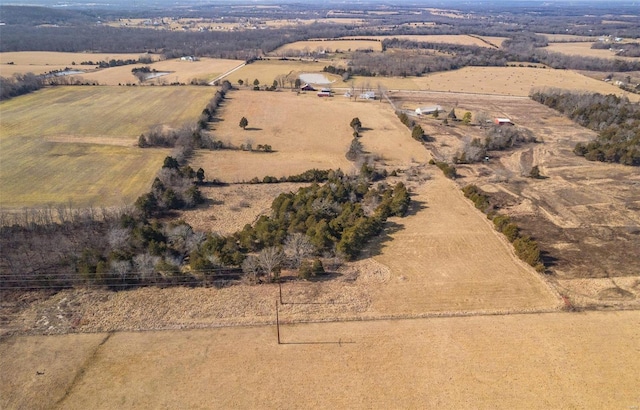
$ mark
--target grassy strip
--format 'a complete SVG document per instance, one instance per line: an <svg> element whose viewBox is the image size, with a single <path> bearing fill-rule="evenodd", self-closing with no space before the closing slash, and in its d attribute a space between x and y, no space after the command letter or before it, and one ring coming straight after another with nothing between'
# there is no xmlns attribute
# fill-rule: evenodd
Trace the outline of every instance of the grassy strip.
<svg viewBox="0 0 640 410"><path fill-rule="evenodd" d="M513 245L517 256L522 260L532 266L539 272L543 272L545 268L544 264L542 263L540 251L538 243L528 235L521 235L519 227L512 221L509 216L500 214L490 209L489 196L481 190L475 185L467 185L462 190L465 196L471 200L479 210L487 214L487 217L493 221L495 229L504 234Z"/></svg>

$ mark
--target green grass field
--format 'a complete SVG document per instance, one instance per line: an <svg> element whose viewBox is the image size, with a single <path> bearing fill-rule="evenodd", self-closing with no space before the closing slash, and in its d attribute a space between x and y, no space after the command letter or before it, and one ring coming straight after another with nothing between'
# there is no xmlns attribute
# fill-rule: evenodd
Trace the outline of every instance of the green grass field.
<svg viewBox="0 0 640 410"><path fill-rule="evenodd" d="M148 189L165 156L170 152L165 149L141 149L136 146L137 137L151 127L160 124L175 127L196 120L215 90L207 87L59 87L44 90L0 103L0 208L36 207L48 204L71 203L75 206L120 206L131 203Z"/></svg>

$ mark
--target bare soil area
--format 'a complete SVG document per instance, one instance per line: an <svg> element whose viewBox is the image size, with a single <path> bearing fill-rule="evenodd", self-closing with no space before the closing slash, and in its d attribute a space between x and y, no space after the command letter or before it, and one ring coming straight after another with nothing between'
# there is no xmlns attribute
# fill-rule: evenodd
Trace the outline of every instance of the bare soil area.
<svg viewBox="0 0 640 410"><path fill-rule="evenodd" d="M638 406L637 376L640 371L640 314L636 312L589 312L582 314L563 313L315 324L287 324L288 315L281 315L281 345L277 344L276 326L242 327L200 330L30 337L15 337L0 345L1 361L0 407L84 409L135 408L415 408L633 408ZM26 393L23 386L33 388Z"/></svg>

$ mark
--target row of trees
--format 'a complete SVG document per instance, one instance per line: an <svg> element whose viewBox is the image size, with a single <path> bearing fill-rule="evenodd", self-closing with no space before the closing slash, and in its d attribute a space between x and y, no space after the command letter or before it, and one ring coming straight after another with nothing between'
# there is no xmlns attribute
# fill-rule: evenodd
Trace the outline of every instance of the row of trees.
<svg viewBox="0 0 640 410"><path fill-rule="evenodd" d="M588 94L582 94L550 89L533 93L530 98L566 115L579 124L598 132L598 138L588 143L578 143L574 149L574 153L592 161L614 162L634 166L640 166L640 106L630 102L627 98L614 95Z"/></svg>
<svg viewBox="0 0 640 410"><path fill-rule="evenodd" d="M479 210L487 214L487 217L493 221L495 229L503 234L511 242L518 257L525 262L536 269L539 272L543 272L545 268L541 258L541 252L538 244L534 239L527 235L522 235L518 226L513 222L509 216L497 213L494 206L491 205L490 197L475 185L467 185L462 189L465 196L471 200Z"/></svg>
<svg viewBox="0 0 640 410"><path fill-rule="evenodd" d="M0 77L0 101L32 92L40 89L45 86L45 81L42 76L39 76L32 73L28 73L24 74L17 74L12 77Z"/></svg>

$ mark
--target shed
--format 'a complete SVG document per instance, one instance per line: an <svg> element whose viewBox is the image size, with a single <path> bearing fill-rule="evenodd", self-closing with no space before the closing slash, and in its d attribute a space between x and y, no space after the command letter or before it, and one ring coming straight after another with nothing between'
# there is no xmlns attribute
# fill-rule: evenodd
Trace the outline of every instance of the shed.
<svg viewBox="0 0 640 410"><path fill-rule="evenodd" d="M367 100L371 99L375 100L376 99L375 92L373 91L366 91L368 92L361 93L358 97L358 98Z"/></svg>
<svg viewBox="0 0 640 410"><path fill-rule="evenodd" d="M316 89L309 84L306 84L300 88L302 89L300 90L305 91L316 91Z"/></svg>
<svg viewBox="0 0 640 410"><path fill-rule="evenodd" d="M512 121L510 119L506 118L495 118L494 123L497 125L514 125Z"/></svg>
<svg viewBox="0 0 640 410"><path fill-rule="evenodd" d="M443 110L441 106L437 105L432 106L420 107L415 110L416 114L421 115L426 115L435 113Z"/></svg>

